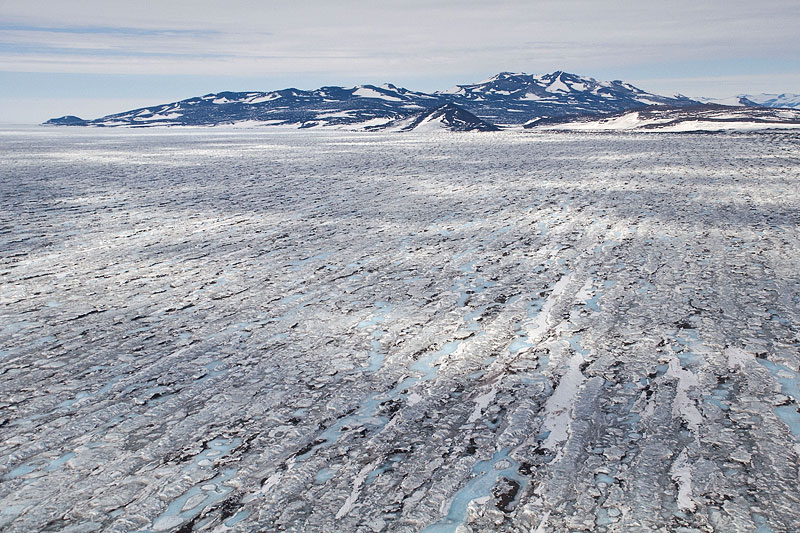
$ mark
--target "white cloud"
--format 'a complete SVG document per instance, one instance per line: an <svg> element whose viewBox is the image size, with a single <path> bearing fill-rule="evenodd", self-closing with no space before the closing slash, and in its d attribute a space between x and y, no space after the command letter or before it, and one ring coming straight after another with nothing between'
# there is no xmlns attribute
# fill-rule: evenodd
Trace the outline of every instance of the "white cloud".
<svg viewBox="0 0 800 533"><path fill-rule="evenodd" d="M7 26L0 30L0 42L7 44L0 55L0 69L26 71L148 73L176 72L201 74L240 75L255 71L289 73L328 71L382 75L511 70L541 71L553 68L606 69L611 67L692 60L766 56L796 58L796 28L800 26L800 8L796 2L700 2L680 0L665 4L581 1L429 2L358 2L350 0L301 2L197 1L162 1L150 12L137 2L86 1L78 3L47 0L35 3L9 2L2 5Z"/></svg>
<svg viewBox="0 0 800 533"><path fill-rule="evenodd" d="M499 71L545 72L560 69L598 77L624 78L649 90L721 97L740 92L800 92L797 81L800 70L796 43L800 17L800 4L796 0L724 1L673 0L667 3L582 0L452 1L406 0L402 2L339 0L288 2L233 0L163 0L149 9L141 2L101 0L16 2L0 0L0 72L217 76L222 87L229 76L314 80L335 85L352 79L369 82L416 80L409 88L427 90L478 80ZM725 66L713 76L699 76L706 67ZM443 86L433 86L424 80L452 80ZM770 80L756 78L765 72L775 72ZM98 87L96 98L111 98Z"/></svg>
<svg viewBox="0 0 800 533"><path fill-rule="evenodd" d="M665 94L681 93L691 97L704 97L723 98L745 93L750 94L784 92L800 92L800 72L796 73L761 75L752 74L732 76L712 76L629 79L631 83L654 92Z"/></svg>

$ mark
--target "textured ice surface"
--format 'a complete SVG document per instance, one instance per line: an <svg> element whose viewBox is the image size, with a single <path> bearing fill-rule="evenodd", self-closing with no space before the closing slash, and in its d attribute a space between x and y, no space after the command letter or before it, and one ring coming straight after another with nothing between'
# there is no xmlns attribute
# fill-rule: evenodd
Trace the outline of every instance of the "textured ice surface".
<svg viewBox="0 0 800 533"><path fill-rule="evenodd" d="M663 134L367 134L322 132L37 130L0 132L0 529L4 531L404 531L800 531L798 460L800 449L800 144L797 134L677 135Z"/></svg>

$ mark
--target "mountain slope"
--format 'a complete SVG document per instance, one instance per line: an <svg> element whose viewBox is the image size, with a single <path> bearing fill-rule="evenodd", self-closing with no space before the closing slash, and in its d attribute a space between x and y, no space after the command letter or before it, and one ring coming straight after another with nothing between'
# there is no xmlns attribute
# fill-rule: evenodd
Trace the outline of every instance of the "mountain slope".
<svg viewBox="0 0 800 533"><path fill-rule="evenodd" d="M297 127L344 125L369 122L385 122L441 104L437 97L400 88L387 84L382 86L364 85L350 88L334 87L323 87L310 92L293 88L269 92L228 92L214 93L177 102L141 108L96 119L76 122L77 117L65 117L50 120L45 124L66 125L121 126L136 127L166 125L172 126L179 125L206 126L247 122L254 122L266 125L291 125Z"/></svg>
<svg viewBox="0 0 800 533"><path fill-rule="evenodd" d="M67 115L61 117L50 119L43 124L50 125L73 126L84 126L89 125L89 121L84 120L79 117L71 115Z"/></svg>

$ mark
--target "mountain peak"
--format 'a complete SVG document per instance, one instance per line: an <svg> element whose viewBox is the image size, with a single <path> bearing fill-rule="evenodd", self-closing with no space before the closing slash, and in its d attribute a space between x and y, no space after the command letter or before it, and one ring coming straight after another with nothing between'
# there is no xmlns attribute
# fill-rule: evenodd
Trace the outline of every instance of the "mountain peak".
<svg viewBox="0 0 800 533"><path fill-rule="evenodd" d="M499 128L479 118L456 104L450 102L435 108L421 113L408 123L401 127L400 131L435 131L444 130L465 132L474 131L497 131Z"/></svg>
<svg viewBox="0 0 800 533"><path fill-rule="evenodd" d="M619 80L608 82L559 70L550 73L533 75L524 73L501 72L484 81L472 84L459 85L438 95L460 103L464 100L470 101L472 106L477 105L484 106L493 101L502 102L516 109L536 107L542 117L565 116L590 113L600 114L653 105L686 105L693 102L685 97L669 97L652 94ZM514 122L512 111L499 118L500 123ZM486 117L497 120L499 117Z"/></svg>

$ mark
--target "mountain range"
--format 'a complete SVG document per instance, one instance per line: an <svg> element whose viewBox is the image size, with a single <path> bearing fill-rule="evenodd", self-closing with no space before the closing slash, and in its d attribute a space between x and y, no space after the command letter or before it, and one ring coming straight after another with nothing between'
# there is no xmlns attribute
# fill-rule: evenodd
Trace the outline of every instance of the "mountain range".
<svg viewBox="0 0 800 533"><path fill-rule="evenodd" d="M753 95L743 94L723 99L699 98L697 100L707 103L731 106L764 107L794 109L800 109L800 95L784 93L780 94L774 94L762 93Z"/></svg>
<svg viewBox="0 0 800 533"><path fill-rule="evenodd" d="M390 84L346 87L330 86L308 91L292 88L266 92L220 92L86 120L73 116L56 117L44 123L50 125L126 127L177 126L208 126L235 124L305 128L328 126L368 130L389 128L403 130L437 127L459 131L470 130L489 131L499 127L522 126L528 127L595 118L651 108L681 110L680 116L686 115L686 110L705 104L731 104L740 107L800 107L800 95L740 95L730 102L690 98L682 95L666 96L649 93L621 80L601 81L560 71L541 75L503 72L477 83L460 85L448 90L429 93L413 91Z"/></svg>
<svg viewBox="0 0 800 533"><path fill-rule="evenodd" d="M675 132L702 131L785 129L800 129L800 109L789 109L746 106L742 105L737 107L714 104L682 107L652 106L642 109L609 115L576 117L559 120L555 119L536 121L523 125L527 128L577 131L626 130Z"/></svg>

